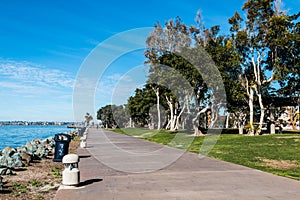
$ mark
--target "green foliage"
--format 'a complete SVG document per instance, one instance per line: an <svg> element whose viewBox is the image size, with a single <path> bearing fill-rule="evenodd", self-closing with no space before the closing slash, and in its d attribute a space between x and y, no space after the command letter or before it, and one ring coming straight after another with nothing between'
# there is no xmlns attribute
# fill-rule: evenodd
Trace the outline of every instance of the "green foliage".
<svg viewBox="0 0 300 200"><path fill-rule="evenodd" d="M13 182L12 187L11 185L8 189L11 191L14 191L15 195L18 196L19 196L23 193L25 193L29 190L27 185L18 183L19 182Z"/></svg>
<svg viewBox="0 0 300 200"><path fill-rule="evenodd" d="M97 112L97 119L101 120L104 124L110 128L123 127L128 123L130 117L129 117L126 105L122 106L112 105L107 105L105 106L100 108Z"/></svg>
<svg viewBox="0 0 300 200"><path fill-rule="evenodd" d="M42 195L38 194L37 196L36 194L36 199L44 199L44 197Z"/></svg>
<svg viewBox="0 0 300 200"><path fill-rule="evenodd" d="M160 106L166 111L161 115L165 115L164 121L172 119L171 113L183 111L178 122L195 125L192 121L196 118L201 122L201 117L196 117L202 107L211 103L216 117L220 109L220 105L226 107L226 111L234 114L237 119L243 114L249 116L253 114L254 119L266 119L262 112L273 107L271 100L273 96L285 96L289 97L299 95L300 85L300 24L299 20L300 12L291 16L281 9L275 0L246 0L242 8L243 15L236 12L228 21L231 33L222 35L218 25L210 28L205 28L198 12L196 25L187 26L179 17L169 20L162 26L159 22L154 25L153 31L146 40L147 48L145 52L146 63L149 68L149 74L147 83L142 89L136 89L135 93L129 100L126 108L110 105L100 108L97 114L97 118L102 120L111 127L123 127L130 116L137 125L144 126L157 121L154 114L158 111L155 105L158 99L155 94L155 90L159 89ZM213 64L217 66L219 72L215 73L212 69ZM253 91L253 103L252 103L249 90ZM254 110L250 112L249 107L253 104ZM166 98L170 99L171 105L166 103ZM224 84L226 94L221 90Z"/></svg>
<svg viewBox="0 0 300 200"><path fill-rule="evenodd" d="M61 178L62 176L59 169L57 167L53 167L51 171L55 177L56 178Z"/></svg>
<svg viewBox="0 0 300 200"><path fill-rule="evenodd" d="M29 181L28 180L28 185L34 186L35 187L39 187L43 186L43 183L39 182L34 179L33 179Z"/></svg>
<svg viewBox="0 0 300 200"><path fill-rule="evenodd" d="M141 89L136 89L134 96L130 97L127 104L128 110L132 119L135 123L137 125L141 127L142 127L151 123L149 122L157 122L157 107L156 109L157 98L155 92L156 89L159 89L160 106L164 109L161 109L161 115L164 116L167 114L163 110L167 111L168 109L167 103L164 95L171 93L164 87L160 86L156 84L147 84Z"/></svg>

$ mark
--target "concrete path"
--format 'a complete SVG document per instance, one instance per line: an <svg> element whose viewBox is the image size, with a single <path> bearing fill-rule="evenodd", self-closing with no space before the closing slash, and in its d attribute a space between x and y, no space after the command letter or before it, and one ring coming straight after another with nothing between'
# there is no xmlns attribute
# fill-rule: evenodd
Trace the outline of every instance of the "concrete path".
<svg viewBox="0 0 300 200"><path fill-rule="evenodd" d="M132 137L127 136L100 129L89 129L88 140L88 148L84 149L79 148L78 153L80 157L80 176L81 182L79 187L68 189L61 187L58 191L55 199L60 200L70 199L85 200L176 200L213 200L211 199L240 200L286 199L293 200L300 199L300 182L237 165L205 157L200 157L196 154L190 153L156 144Z"/></svg>

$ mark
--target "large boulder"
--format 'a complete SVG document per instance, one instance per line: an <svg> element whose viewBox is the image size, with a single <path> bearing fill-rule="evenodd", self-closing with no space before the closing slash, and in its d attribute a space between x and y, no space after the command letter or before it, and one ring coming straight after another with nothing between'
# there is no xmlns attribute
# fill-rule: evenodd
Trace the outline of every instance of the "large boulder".
<svg viewBox="0 0 300 200"><path fill-rule="evenodd" d="M39 139L36 139L30 142L27 142L25 146L21 152L25 152L26 154L30 155L32 160L39 160L43 158L45 158L53 151L55 144L54 138L52 137L50 137L43 140Z"/></svg>
<svg viewBox="0 0 300 200"><path fill-rule="evenodd" d="M13 168L18 167L24 167L24 163L22 161L22 154L18 152L14 154L13 154L11 158L12 158Z"/></svg>
<svg viewBox="0 0 300 200"><path fill-rule="evenodd" d="M20 152L21 154L22 161L27 165L29 165L32 160L32 156L27 153L25 152L27 151L22 151L24 152Z"/></svg>
<svg viewBox="0 0 300 200"><path fill-rule="evenodd" d="M0 157L0 167L6 167L10 168L23 167L24 165L24 163L22 161L22 157L20 153L16 153L11 156L6 156L4 155Z"/></svg>
<svg viewBox="0 0 300 200"><path fill-rule="evenodd" d="M9 157L13 155L15 152L16 154L16 149L14 148L9 147L5 147L2 151L1 155L4 156Z"/></svg>
<svg viewBox="0 0 300 200"><path fill-rule="evenodd" d="M9 147L5 147L1 152L2 152L0 158L0 167L4 168L8 168L12 169L16 167L23 167L24 165L22 161L22 157L20 153L17 150L17 149ZM3 171L2 173L4 173Z"/></svg>
<svg viewBox="0 0 300 200"><path fill-rule="evenodd" d="M0 175L13 175L13 172L10 168L6 167L0 167Z"/></svg>

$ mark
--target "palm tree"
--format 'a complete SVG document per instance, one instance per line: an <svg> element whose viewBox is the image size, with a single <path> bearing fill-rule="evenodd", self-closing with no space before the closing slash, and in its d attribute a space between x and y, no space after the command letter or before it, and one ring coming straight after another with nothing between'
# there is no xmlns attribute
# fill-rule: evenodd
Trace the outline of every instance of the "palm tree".
<svg viewBox="0 0 300 200"><path fill-rule="evenodd" d="M85 120L86 126L89 126L90 121L94 120L93 119L93 117L87 112L85 116Z"/></svg>

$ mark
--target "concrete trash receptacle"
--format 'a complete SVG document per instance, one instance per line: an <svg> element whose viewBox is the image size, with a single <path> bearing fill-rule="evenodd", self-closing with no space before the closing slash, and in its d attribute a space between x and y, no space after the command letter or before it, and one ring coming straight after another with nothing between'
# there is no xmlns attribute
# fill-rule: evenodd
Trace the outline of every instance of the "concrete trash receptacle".
<svg viewBox="0 0 300 200"><path fill-rule="evenodd" d="M62 174L62 183L63 185L72 186L77 186L80 182L80 172L78 168L79 158L79 156L75 154L69 154L64 156L62 161L64 165L64 170Z"/></svg>

